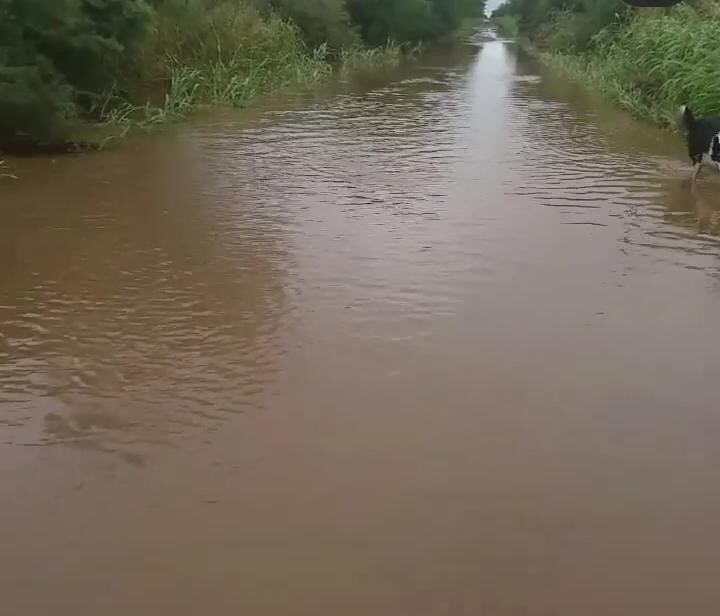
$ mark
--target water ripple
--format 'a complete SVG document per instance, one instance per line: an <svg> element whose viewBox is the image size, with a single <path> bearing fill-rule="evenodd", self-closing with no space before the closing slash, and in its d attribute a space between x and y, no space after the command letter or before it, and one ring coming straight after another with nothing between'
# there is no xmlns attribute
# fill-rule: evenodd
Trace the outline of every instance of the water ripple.
<svg viewBox="0 0 720 616"><path fill-rule="evenodd" d="M260 409L271 393L297 335L320 340L335 328L362 340L419 341L430 331L486 304L503 282L542 263L560 228L566 241L601 233L608 245L686 269L710 267L717 243L707 231L718 227L717 207L707 195L691 202L668 176L683 166L663 155L620 145L567 101L549 96L538 74L518 74L514 58L499 41L489 41L478 54L418 65L393 82L370 90L353 86L299 108L266 110L253 120L210 121L170 137L141 141L125 150L46 167L42 181L17 185L0 238L7 256L0 289L0 419L11 443L89 443L109 451L146 442L168 442L215 426L248 409Z"/></svg>

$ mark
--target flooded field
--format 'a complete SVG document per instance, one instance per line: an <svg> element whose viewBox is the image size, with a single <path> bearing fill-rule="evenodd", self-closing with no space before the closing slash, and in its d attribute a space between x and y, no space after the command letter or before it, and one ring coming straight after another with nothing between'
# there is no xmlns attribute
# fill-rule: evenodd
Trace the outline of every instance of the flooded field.
<svg viewBox="0 0 720 616"><path fill-rule="evenodd" d="M218 116L94 155L7 161L19 180L0 182L0 613L9 616L245 615L250 616L670 616L713 613L720 603L720 493L718 489L720 414L715 380L720 372L720 182L704 178L695 194L687 187L691 169L682 142L594 102L576 87L542 71L503 42L487 36L474 44L429 54L385 79L362 79L312 95L285 95L242 117Z"/></svg>

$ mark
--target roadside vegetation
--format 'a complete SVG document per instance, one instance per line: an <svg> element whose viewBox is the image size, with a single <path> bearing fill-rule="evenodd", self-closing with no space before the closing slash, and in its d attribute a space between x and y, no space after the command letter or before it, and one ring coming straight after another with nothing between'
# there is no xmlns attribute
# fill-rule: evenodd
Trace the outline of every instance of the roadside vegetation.
<svg viewBox="0 0 720 616"><path fill-rule="evenodd" d="M485 7L481 0L0 0L0 151L62 151L82 146L82 135L96 135L98 127L110 127L113 137L135 127L149 128L185 116L210 105L244 106L263 94L292 85L310 85L327 78L335 69L342 72L397 65L405 53L425 41L437 40L459 30L468 19L479 19Z"/></svg>
<svg viewBox="0 0 720 616"><path fill-rule="evenodd" d="M720 30L720 4L714 0L687 1L668 9L632 9L620 0L510 0L493 13L493 20L501 31L509 36L516 37L550 64L580 80L585 81L636 116L664 126L674 126L675 114L679 105L687 103L700 113L720 113L720 46L714 43Z"/></svg>

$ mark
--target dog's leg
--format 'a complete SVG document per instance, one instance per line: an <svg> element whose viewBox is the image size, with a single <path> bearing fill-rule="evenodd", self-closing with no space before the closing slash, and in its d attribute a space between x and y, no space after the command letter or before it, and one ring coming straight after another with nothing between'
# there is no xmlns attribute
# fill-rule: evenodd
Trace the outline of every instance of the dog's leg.
<svg viewBox="0 0 720 616"><path fill-rule="evenodd" d="M690 190L690 194L692 195L693 199L697 201L699 197L698 194L698 188L696 182L692 181L691 181L689 186Z"/></svg>
<svg viewBox="0 0 720 616"><path fill-rule="evenodd" d="M702 163L696 163L694 167L694 171L693 172L691 181L691 185L694 186L696 182L702 167Z"/></svg>

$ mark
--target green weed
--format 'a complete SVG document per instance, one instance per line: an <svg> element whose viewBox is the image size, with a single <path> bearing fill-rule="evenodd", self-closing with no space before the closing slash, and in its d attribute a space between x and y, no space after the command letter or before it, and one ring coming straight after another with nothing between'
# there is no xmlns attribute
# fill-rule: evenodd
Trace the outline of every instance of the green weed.
<svg viewBox="0 0 720 616"><path fill-rule="evenodd" d="M402 47L389 40L383 47L369 48L358 47L352 49L342 50L339 56L338 68L341 74L346 74L353 72L371 70L380 70L394 68L399 65L403 57L403 51Z"/></svg>

